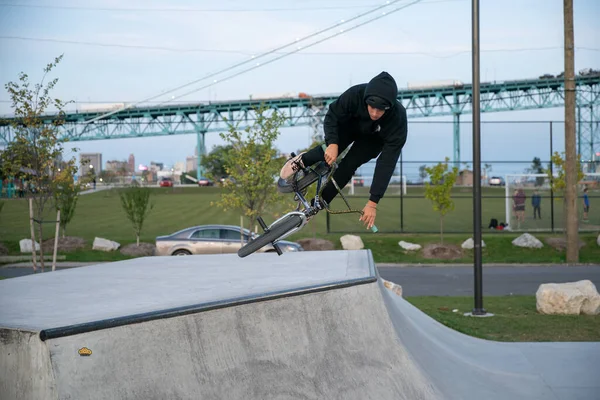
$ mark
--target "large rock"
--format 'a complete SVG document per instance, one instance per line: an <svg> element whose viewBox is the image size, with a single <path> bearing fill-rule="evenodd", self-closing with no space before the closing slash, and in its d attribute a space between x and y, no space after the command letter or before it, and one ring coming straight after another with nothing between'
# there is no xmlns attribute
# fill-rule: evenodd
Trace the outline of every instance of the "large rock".
<svg viewBox="0 0 600 400"><path fill-rule="evenodd" d="M116 242L108 240L103 238L95 237L93 244L93 250L107 251L113 251L117 250L120 246L120 244Z"/></svg>
<svg viewBox="0 0 600 400"><path fill-rule="evenodd" d="M79 237L75 237L68 236L64 237L59 237L57 245L57 251L63 253L76 251L76 250L85 248L86 243L84 238ZM43 247L45 251L53 251L54 247L55 238L51 238L43 241Z"/></svg>
<svg viewBox="0 0 600 400"><path fill-rule="evenodd" d="M594 284L589 280L582 280L582 281L558 284L554 283L541 284L536 293L536 306L539 313L544 314L577 315L581 314L594 315L600 314L600 296Z"/></svg>
<svg viewBox="0 0 600 400"><path fill-rule="evenodd" d="M20 247L20 252L23 253L32 253L33 249L32 239L23 239L19 241ZM40 247L39 243L35 242L35 250L39 252Z"/></svg>
<svg viewBox="0 0 600 400"><path fill-rule="evenodd" d="M543 243L535 237L534 236L527 233L524 233L524 234L520 236L512 241L512 244L519 247L534 248L541 248L543 247Z"/></svg>
<svg viewBox="0 0 600 400"><path fill-rule="evenodd" d="M295 242L299 243L305 251L327 251L336 249L334 243L330 241L325 239L313 238L303 238L305 239L300 239Z"/></svg>
<svg viewBox="0 0 600 400"><path fill-rule="evenodd" d="M599 247L600 246L600 233L597 239L597 243Z"/></svg>
<svg viewBox="0 0 600 400"><path fill-rule="evenodd" d="M474 247L474 242L473 238L470 238L468 239L462 243L461 247L464 249L473 249ZM481 241L481 245L482 247L486 247L485 243L482 239Z"/></svg>
<svg viewBox="0 0 600 400"><path fill-rule="evenodd" d="M422 246L418 244L415 244L403 241L401 241L397 244L404 249L409 251L413 251L420 250Z"/></svg>
<svg viewBox="0 0 600 400"><path fill-rule="evenodd" d="M340 238L340 239L342 246L344 250L359 250L364 248L364 244L359 236L353 235L345 235Z"/></svg>

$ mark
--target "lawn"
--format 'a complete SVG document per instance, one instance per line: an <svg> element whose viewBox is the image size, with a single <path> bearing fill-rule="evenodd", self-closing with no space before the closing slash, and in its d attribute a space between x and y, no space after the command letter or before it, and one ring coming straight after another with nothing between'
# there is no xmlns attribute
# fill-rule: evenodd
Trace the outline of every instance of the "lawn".
<svg viewBox="0 0 600 400"><path fill-rule="evenodd" d="M300 232L291 236L290 241L312 236L330 239L341 249L339 238L346 232L359 233L366 247L373 251L376 262L433 262L422 257L421 253L406 253L398 245L398 241L403 240L424 245L430 243L439 243L439 234L418 232L439 232L439 220L431 209L428 201L422 198L408 197L404 199L404 213L405 229L409 230L417 224L422 228L413 233L370 233L358 220L358 214L332 215L330 222L331 230L339 232L327 234L326 213L320 213ZM156 236L168 234L193 225L216 224L240 225L240 214L231 211L225 212L210 203L220 199L220 189L214 187L192 188L154 188L152 193L153 209L143 226L141 241L153 243ZM107 253L91 252L91 244L96 236L114 240L124 245L135 242L133 230L121 207L117 190L107 190L80 196L74 218L67 229L67 235L84 237L88 242L88 249L66 255L68 261L108 261L128 258L117 252ZM521 233L491 231L484 228L483 237L487 246L483 251L484 262L531 262L552 263L565 261L565 254L546 245L541 249L523 249L512 246L511 241ZM30 237L27 202L23 200L8 200L0 216L0 239L9 249L10 254L18 254L18 240ZM460 188L456 188L457 204L456 210L446 217L445 227L449 230L471 231L471 200L464 197L471 194ZM381 232L399 230L400 218L399 198L388 198L381 201L376 222ZM580 252L580 259L582 263L598 262L600 258L600 248L595 242L598 231L580 234L586 245ZM487 219L504 208L504 198L484 198L484 227L487 228ZM470 237L470 233L444 235L445 242L459 245ZM54 224L44 224L44 239L54 237ZM354 207L360 208L367 199L352 197L350 201ZM463 258L451 262L472 262L472 251L465 251ZM484 195L503 194L503 189L485 188ZM541 241L550 236L558 237L558 233L534 233ZM408 196L418 196L420 188L409 188ZM343 208L344 202L337 200L331 205L336 209ZM277 215L271 214L264 217L267 223L272 222ZM56 218L54 212L48 212L46 218L51 221Z"/></svg>
<svg viewBox="0 0 600 400"><path fill-rule="evenodd" d="M584 315L572 316L542 315L537 313L535 296L504 296L502 297L485 297L484 302L484 308L495 316L488 318L481 318L465 317L463 313L472 311L473 305L473 297L407 297L406 300L439 322L453 329L468 335L489 340L511 342L532 342L555 341L563 342L576 341L600 341L600 316L590 316Z"/></svg>

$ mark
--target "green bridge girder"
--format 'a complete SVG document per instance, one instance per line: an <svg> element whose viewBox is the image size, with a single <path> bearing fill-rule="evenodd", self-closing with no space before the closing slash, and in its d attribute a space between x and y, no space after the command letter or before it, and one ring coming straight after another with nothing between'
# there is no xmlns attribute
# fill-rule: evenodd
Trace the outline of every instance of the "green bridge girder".
<svg viewBox="0 0 600 400"><path fill-rule="evenodd" d="M91 123L86 122L107 112L75 112L67 114L65 124L61 127L60 137L74 142L126 138L165 136L183 134L197 134L200 157L204 152L204 135L208 132L222 132L227 130L227 121L238 124L241 130L255 119L255 109L262 105L271 111L276 109L287 117L284 126L288 127L310 125L316 115L323 117L328 106L336 99L338 94L308 98L288 98L261 100L248 100L139 107L130 108ZM482 83L480 87L481 113L564 107L564 78L551 78ZM459 125L460 115L472 113L472 84L465 85L403 90L398 92L398 100L406 107L409 118L423 118L441 116L454 116L454 162L460 162L460 136ZM576 81L578 116L582 118L578 128L578 147L582 156L593 158L593 154L600 150L600 132L598 128L600 99L600 76L578 76ZM0 122L0 146L5 145L12 140L11 118ZM53 118L49 114L48 124Z"/></svg>

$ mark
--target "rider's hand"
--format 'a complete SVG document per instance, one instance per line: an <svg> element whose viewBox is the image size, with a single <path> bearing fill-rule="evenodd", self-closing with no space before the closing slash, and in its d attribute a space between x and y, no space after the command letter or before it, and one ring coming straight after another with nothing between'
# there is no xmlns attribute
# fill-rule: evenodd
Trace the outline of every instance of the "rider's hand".
<svg viewBox="0 0 600 400"><path fill-rule="evenodd" d="M330 165L335 161L338 155L338 145L336 144L330 144L327 148L325 152L325 161Z"/></svg>
<svg viewBox="0 0 600 400"><path fill-rule="evenodd" d="M374 224L376 216L376 211L377 203L373 202L369 200L367 204L363 209L363 214L360 219L360 221L363 221L368 230L369 229L374 225Z"/></svg>

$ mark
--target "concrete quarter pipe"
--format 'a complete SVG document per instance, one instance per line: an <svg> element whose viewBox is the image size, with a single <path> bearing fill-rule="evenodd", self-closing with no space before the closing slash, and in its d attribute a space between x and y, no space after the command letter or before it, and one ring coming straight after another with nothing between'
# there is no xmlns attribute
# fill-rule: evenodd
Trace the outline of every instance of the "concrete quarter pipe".
<svg viewBox="0 0 600 400"><path fill-rule="evenodd" d="M241 260L234 254L179 257L151 257L28 276L0 281L0 399L410 399L600 399L600 343L502 343L485 341L462 335L432 320L381 284L369 250L269 254L256 254Z"/></svg>

